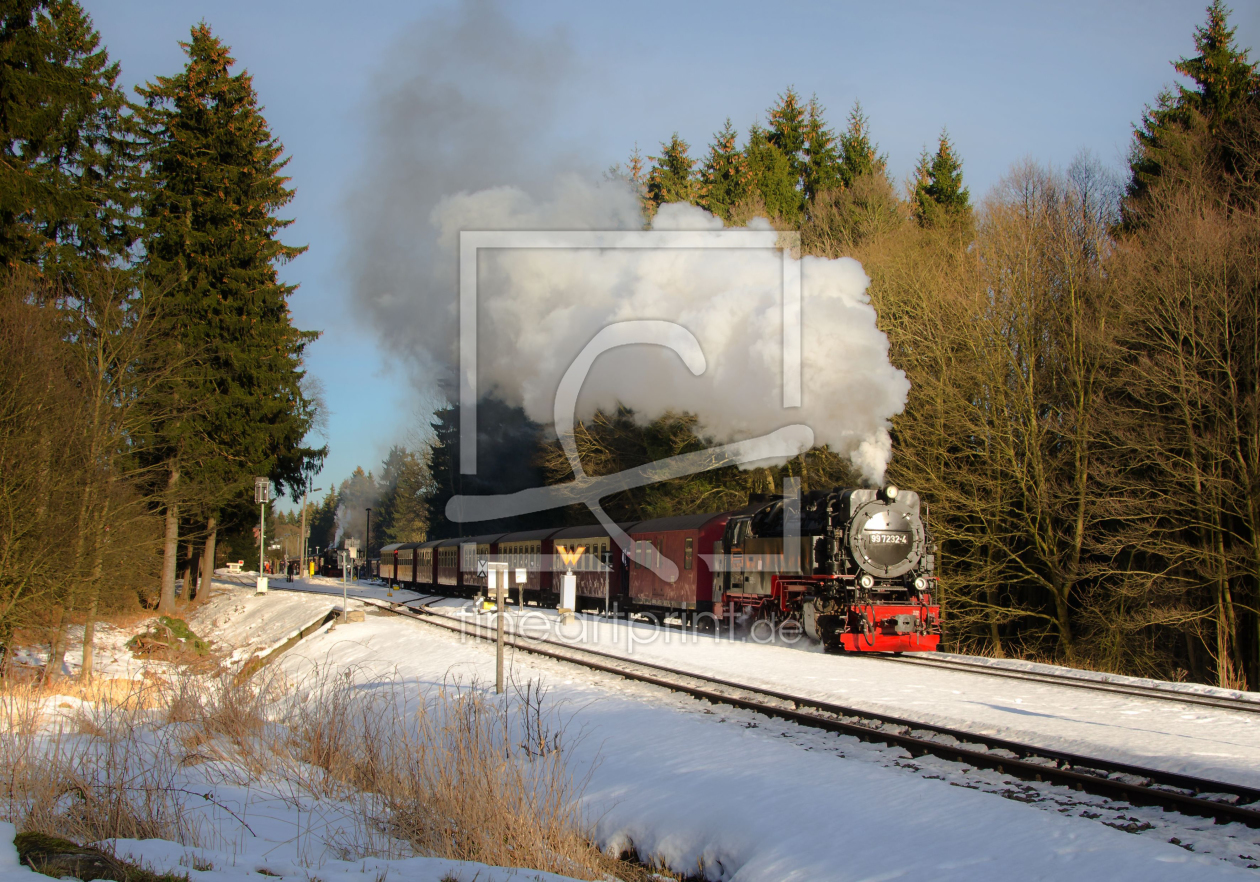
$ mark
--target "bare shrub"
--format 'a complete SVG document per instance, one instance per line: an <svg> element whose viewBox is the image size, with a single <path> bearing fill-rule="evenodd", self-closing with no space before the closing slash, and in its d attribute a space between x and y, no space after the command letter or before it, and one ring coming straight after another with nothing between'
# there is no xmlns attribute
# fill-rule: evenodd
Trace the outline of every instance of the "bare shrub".
<svg viewBox="0 0 1260 882"><path fill-rule="evenodd" d="M498 699L475 684L448 683L420 698L398 677L363 685L349 670L334 674L326 670L311 678L312 688L292 700L286 724L293 756L321 772L313 786L328 794L340 790L370 794L373 798L361 801L361 830L382 830L417 854L548 871L587 878L604 878L619 871L615 860L599 852L585 836L579 801L586 780L569 771L566 723L546 702L546 692L535 683L519 684L513 693ZM358 843L377 852L391 847L379 840Z"/></svg>
<svg viewBox="0 0 1260 882"><path fill-rule="evenodd" d="M0 693L0 723L9 723L0 730L0 784L4 789L1 812L23 832L40 832L86 843L116 838L160 838L191 845L196 843L196 833L184 807L185 793L178 783L179 753L172 743L172 730L152 727L146 697L140 694L120 703L100 702L89 707L70 732L63 721L54 728L42 725L46 703L42 693L30 688ZM147 688L137 683L138 692Z"/></svg>
<svg viewBox="0 0 1260 882"><path fill-rule="evenodd" d="M195 846L202 837L186 809L186 798L194 796L183 776L189 766L207 763L204 773L220 780L262 786L281 799L327 798L349 808L355 824L344 840L327 843L347 858L421 855L554 872L588 879L639 877L642 869L601 853L587 837L579 802L587 778L571 771L569 758L576 734L536 683L518 684L510 695L496 696L474 683L447 683L423 693L397 675L381 678L326 666L315 669L296 690L275 669L253 679L185 673L136 683L125 693L116 686L72 716L51 717L47 695L35 687L0 692L0 782L4 788L0 814L24 831L52 834L85 843L121 838L159 838Z"/></svg>

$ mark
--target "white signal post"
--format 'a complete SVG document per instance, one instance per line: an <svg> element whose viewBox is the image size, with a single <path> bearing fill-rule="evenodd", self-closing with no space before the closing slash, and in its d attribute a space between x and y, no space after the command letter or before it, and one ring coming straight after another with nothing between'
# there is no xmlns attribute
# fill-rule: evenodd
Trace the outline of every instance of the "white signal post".
<svg viewBox="0 0 1260 882"><path fill-rule="evenodd" d="M568 624L573 621L573 617L576 605L576 577L572 569L580 560L586 549L585 545L568 548L557 544L556 549L566 567L566 573L562 578L559 608L562 624Z"/></svg>
<svg viewBox="0 0 1260 882"><path fill-rule="evenodd" d="M508 565L504 562L488 562L486 575L488 580L487 593L493 591L496 599L496 694L502 694L504 690L503 663L505 626L504 622L505 600L508 578Z"/></svg>
<svg viewBox="0 0 1260 882"><path fill-rule="evenodd" d="M342 616L343 622L348 621L347 573L351 565L351 561L357 560L357 546L347 542L344 553L343 574L343 611Z"/></svg>
<svg viewBox="0 0 1260 882"><path fill-rule="evenodd" d="M268 579L264 573L265 553L266 548L265 537L265 510L266 504L269 500L270 490L270 480L265 477L255 477L255 501L260 504L260 559L257 583L257 594L265 594L268 590Z"/></svg>

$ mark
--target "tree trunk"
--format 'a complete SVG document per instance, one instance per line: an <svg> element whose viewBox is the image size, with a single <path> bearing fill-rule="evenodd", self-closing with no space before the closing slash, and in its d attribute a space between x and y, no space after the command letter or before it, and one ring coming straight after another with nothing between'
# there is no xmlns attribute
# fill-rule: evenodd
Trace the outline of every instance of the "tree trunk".
<svg viewBox="0 0 1260 882"><path fill-rule="evenodd" d="M1183 632L1186 644L1187 662L1189 669L1189 679L1193 682L1199 683L1204 681L1203 671L1199 662L1198 645L1199 638L1193 630L1187 628Z"/></svg>
<svg viewBox="0 0 1260 882"><path fill-rule="evenodd" d="M90 591L84 628L80 679L84 683L90 682L94 672L94 637L99 598L100 570L98 566L93 575L93 585Z"/></svg>
<svg viewBox="0 0 1260 882"><path fill-rule="evenodd" d="M202 575L196 597L197 603L203 603L209 601L213 580L217 533L217 522L215 514L211 514L208 519L207 526L207 536L205 540L202 556Z"/></svg>
<svg viewBox="0 0 1260 882"><path fill-rule="evenodd" d="M94 637L103 577L103 561L109 530L107 522L110 512L110 501L112 497L114 478L110 477L106 482L103 506L100 516L95 522L94 531L94 553L87 599L82 651L81 672L80 676L83 683L89 683L94 673Z"/></svg>
<svg viewBox="0 0 1260 882"><path fill-rule="evenodd" d="M1060 575L1055 574L1052 578L1053 589L1052 591L1055 604L1055 618L1061 645L1069 661L1075 658L1075 651L1073 634L1071 624L1069 599L1070 585L1066 584Z"/></svg>
<svg viewBox="0 0 1260 882"><path fill-rule="evenodd" d="M166 506L164 552L159 612L169 614L173 611L177 568L179 519L178 514L179 505L175 500L175 491L180 474L178 466L172 466L168 482L168 497Z"/></svg>
<svg viewBox="0 0 1260 882"><path fill-rule="evenodd" d="M45 686L50 685L59 678L64 660L65 644L65 609L58 605L53 612L53 627L49 647L49 657L43 673L42 681Z"/></svg>
<svg viewBox="0 0 1260 882"><path fill-rule="evenodd" d="M183 571L183 589L182 593L185 603L190 601L195 597L198 568L197 563L197 554L195 545L190 539L186 544L186 550Z"/></svg>
<svg viewBox="0 0 1260 882"><path fill-rule="evenodd" d="M11 646L13 633L11 622L7 620L0 621L0 679L7 679L10 672L10 665L12 658Z"/></svg>
<svg viewBox="0 0 1260 882"><path fill-rule="evenodd" d="M1000 627L996 618L991 611L996 608L999 599L995 588L990 584L986 589L986 598L991 610L989 625L989 637L990 645L995 657L1000 658L1006 658L1001 638Z"/></svg>

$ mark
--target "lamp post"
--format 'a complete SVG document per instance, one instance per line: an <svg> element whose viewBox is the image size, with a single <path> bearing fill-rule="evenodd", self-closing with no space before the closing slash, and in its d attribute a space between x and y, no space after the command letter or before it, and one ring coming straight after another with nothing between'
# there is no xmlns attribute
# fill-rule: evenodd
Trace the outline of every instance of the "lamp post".
<svg viewBox="0 0 1260 882"><path fill-rule="evenodd" d="M265 536L265 509L270 493L270 479L265 477L255 477L255 501L260 504L260 559L257 584L257 594L267 593L268 587L268 581L264 573L264 567L266 547Z"/></svg>
<svg viewBox="0 0 1260 882"><path fill-rule="evenodd" d="M370 578L370 521L371 507L365 508L366 514L365 539L364 544L364 566L367 570L367 574Z"/></svg>
<svg viewBox="0 0 1260 882"><path fill-rule="evenodd" d="M304 488L301 525L301 543L300 563L302 577L305 581L307 574L306 556L307 546L307 529L306 525L307 511L307 500L308 492L321 492L323 488L309 488L308 486Z"/></svg>

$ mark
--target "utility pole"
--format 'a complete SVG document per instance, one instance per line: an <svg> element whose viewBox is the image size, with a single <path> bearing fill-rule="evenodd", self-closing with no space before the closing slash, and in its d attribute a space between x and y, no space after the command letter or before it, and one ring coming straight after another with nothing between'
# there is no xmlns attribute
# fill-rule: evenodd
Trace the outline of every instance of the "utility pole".
<svg viewBox="0 0 1260 882"><path fill-rule="evenodd" d="M371 508L367 506L366 511L365 542L364 543L364 566L367 572L368 577L371 578L370 565L370 520Z"/></svg>
<svg viewBox="0 0 1260 882"><path fill-rule="evenodd" d="M307 579L307 566L306 562L307 542L307 502L308 492L321 492L323 488L309 488L309 481L304 487L301 526L301 536L300 569L303 580Z"/></svg>

